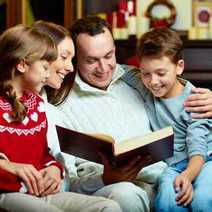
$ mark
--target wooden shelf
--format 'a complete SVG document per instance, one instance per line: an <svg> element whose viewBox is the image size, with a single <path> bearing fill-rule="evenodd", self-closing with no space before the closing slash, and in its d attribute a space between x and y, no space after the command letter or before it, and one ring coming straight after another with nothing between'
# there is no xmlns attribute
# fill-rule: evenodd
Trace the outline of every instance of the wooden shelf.
<svg viewBox="0 0 212 212"><path fill-rule="evenodd" d="M51 0L44 0L46 1L38 0L33 0L35 1L30 1L31 5L35 6L35 11L34 11L36 15L36 20L41 19L58 23L59 24L64 25L67 29L68 27L69 29L76 17L76 0L63 0L59 0L53 3L58 3L60 6L56 9L58 9L56 12L54 7L49 6L53 4ZM6 14L7 18L6 28L8 28L17 24L26 23L26 0L6 0L6 9L7 7ZM57 20L53 19L56 17Z"/></svg>
<svg viewBox="0 0 212 212"><path fill-rule="evenodd" d="M212 40L191 40L185 39L184 41L183 39L184 45L184 47L187 48L212 48Z"/></svg>

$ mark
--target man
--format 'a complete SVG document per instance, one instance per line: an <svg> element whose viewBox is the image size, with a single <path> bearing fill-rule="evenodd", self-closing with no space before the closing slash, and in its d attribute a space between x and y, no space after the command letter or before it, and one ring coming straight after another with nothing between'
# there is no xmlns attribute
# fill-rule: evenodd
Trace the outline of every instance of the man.
<svg viewBox="0 0 212 212"><path fill-rule="evenodd" d="M105 133L113 136L117 142L129 138L148 133L150 129L148 118L144 109L143 101L135 90L124 83L121 78L128 66L120 65L116 63L114 41L108 26L104 20L94 17L77 20L71 30L76 49L77 59L77 70L78 72L73 89L64 103L58 106L59 110L64 112L65 116L63 126L87 133ZM119 203L123 211L149 211L149 200L146 190L131 183L136 177L138 173L145 165L146 161L139 158L134 158L130 163L123 167L117 168L111 167L106 158L103 157L104 166L104 170L99 166L89 162L81 163L78 159L73 167L74 159L69 156L63 154L62 158L69 172L70 178L70 189L77 192L102 196L113 199ZM148 183L154 184L157 178L163 170L165 164L159 163L143 169L139 179L142 185ZM77 172L84 177L77 177L73 175L73 171ZM86 176L83 174L91 168L91 174ZM96 173L92 175L92 171Z"/></svg>
<svg viewBox="0 0 212 212"><path fill-rule="evenodd" d="M107 23L98 18L85 20L86 25L82 19L82 23L76 22L72 29L73 33L81 27L87 31L92 23L96 24L93 28L97 27L101 32L94 36L91 36L86 33L81 33L76 36L76 49L79 74L76 78L76 83L70 95L67 99L64 104L57 107L64 112L67 118L66 127L85 132L101 132L112 135L118 142L127 138L144 134L150 131L149 122L144 109L142 100L136 91L120 80L121 75L124 73L124 70L116 64L114 41L110 32L107 27ZM118 202L124 211L149 211L149 201L146 192L142 189L127 181L133 180L141 168L143 168L143 163L140 158L135 158L130 164L117 170L112 167L105 160L105 171L102 178L99 174L93 183L85 183L87 179L80 185L79 180L73 178L71 182L72 191L87 193L108 197L110 196ZM120 181L126 181L124 183L115 183ZM116 184L105 186L103 184L112 184ZM104 34L102 30L106 30ZM85 166L86 163L80 165Z"/></svg>

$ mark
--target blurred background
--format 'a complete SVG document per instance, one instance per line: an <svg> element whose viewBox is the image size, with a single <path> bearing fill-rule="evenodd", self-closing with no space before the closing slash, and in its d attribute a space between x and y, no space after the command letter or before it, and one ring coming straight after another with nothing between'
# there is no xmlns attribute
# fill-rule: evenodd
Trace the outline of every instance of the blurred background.
<svg viewBox="0 0 212 212"><path fill-rule="evenodd" d="M184 76L191 81L197 86L207 87L212 89L212 0L44 0L0 0L0 33L7 28L20 23L31 24L36 20L42 19L47 21L51 21L62 25L69 28L76 19L86 16L93 15L97 15L107 20L111 25L114 38L117 50L116 51L117 59L119 63L124 63L137 66L139 62L135 54L137 39L145 32L154 27L169 27L177 31L183 40L185 49L184 54L186 66Z"/></svg>

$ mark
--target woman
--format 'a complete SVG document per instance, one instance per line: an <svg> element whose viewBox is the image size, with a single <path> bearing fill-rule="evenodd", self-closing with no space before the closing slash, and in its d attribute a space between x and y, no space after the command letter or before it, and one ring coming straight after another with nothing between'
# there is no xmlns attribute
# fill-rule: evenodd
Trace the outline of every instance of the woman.
<svg viewBox="0 0 212 212"><path fill-rule="evenodd" d="M48 138L48 144L52 154L56 156L60 151L59 143L57 139L51 139L53 138L57 138L57 133L55 127L55 117L60 117L64 114L58 111L58 115L54 117L51 116L53 110L53 114L57 112L57 108L52 105L58 105L62 103L66 98L72 88L75 76L75 72L73 68L72 60L75 54L75 50L73 42L70 34L68 30L62 26L51 22L47 22L42 20L39 20L32 25L34 28L41 32L49 35L55 43L57 47L58 51L58 56L56 60L51 64L50 68L51 72L49 77L47 80L47 84L44 88L41 93L43 97L46 101L48 105L47 115L48 119L49 129L47 134ZM57 119L57 124L59 121Z"/></svg>

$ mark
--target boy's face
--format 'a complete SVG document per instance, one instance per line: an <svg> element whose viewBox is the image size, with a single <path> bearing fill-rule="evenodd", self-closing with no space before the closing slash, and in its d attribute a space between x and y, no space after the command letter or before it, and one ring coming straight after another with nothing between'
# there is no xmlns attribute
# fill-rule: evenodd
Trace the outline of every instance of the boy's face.
<svg viewBox="0 0 212 212"><path fill-rule="evenodd" d="M184 62L183 60L179 60L177 64L173 63L170 59L170 58L166 56L158 57L160 58L146 56L142 58L140 62L141 74L141 80L142 78L144 84L152 93L155 97L165 98L169 98L178 95L180 91L181 92L179 83L177 79L177 75L181 75L183 71L184 67Z"/></svg>

